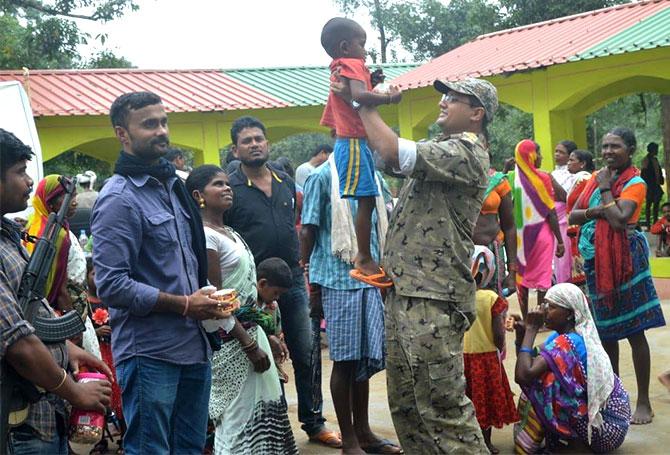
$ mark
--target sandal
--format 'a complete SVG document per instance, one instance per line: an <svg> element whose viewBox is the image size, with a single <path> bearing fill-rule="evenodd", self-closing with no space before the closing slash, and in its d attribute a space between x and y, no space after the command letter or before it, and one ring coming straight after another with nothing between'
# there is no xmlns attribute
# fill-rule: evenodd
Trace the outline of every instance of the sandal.
<svg viewBox="0 0 670 455"><path fill-rule="evenodd" d="M350 277L357 280L378 288L381 289L385 289L389 288L393 286L393 282L387 275L381 266L379 269L379 273L371 275L366 275L362 273L359 269L352 269L349 273Z"/></svg>
<svg viewBox="0 0 670 455"><path fill-rule="evenodd" d="M341 435L334 431L323 429L318 433L309 437L309 440L313 442L319 443L328 447L333 448L342 448L342 444Z"/></svg>
<svg viewBox="0 0 670 455"><path fill-rule="evenodd" d="M403 454L404 452L401 447L395 444L387 439L381 439L378 441L361 448L368 454Z"/></svg>

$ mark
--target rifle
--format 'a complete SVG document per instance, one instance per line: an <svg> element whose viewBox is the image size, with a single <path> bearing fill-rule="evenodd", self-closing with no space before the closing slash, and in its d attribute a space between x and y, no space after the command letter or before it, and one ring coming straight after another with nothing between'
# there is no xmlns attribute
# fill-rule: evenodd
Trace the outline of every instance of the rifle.
<svg viewBox="0 0 670 455"><path fill-rule="evenodd" d="M75 310L56 318L46 318L36 314L45 296L46 281L55 256L57 237L63 227L66 214L73 198L76 186L76 178L71 180L60 176L59 181L65 191L65 196L58 212L50 214L42 236L37 240L37 244L23 273L17 295L20 308L25 320L32 324L35 330L35 334L43 343L55 343L62 342L85 331L84 321ZM10 365L3 361L0 365L0 386L1 390L0 407L0 454L7 454L7 439L10 426L19 425L27 418L29 404L38 401L42 393L37 387L19 376Z"/></svg>

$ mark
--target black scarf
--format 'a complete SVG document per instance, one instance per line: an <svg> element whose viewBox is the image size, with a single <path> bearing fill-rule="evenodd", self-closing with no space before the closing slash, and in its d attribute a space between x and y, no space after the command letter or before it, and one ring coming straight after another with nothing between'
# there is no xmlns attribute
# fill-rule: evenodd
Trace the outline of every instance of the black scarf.
<svg viewBox="0 0 670 455"><path fill-rule="evenodd" d="M175 192L182 206L187 212L190 217L190 225L192 236L192 247L198 263L198 278L199 286L203 287L207 285L207 262L206 245L203 224L199 210L192 197L190 197L184 184L178 177L173 186ZM118 159L113 172L127 177L132 176L149 175L164 183L171 177L176 177L176 169L173 164L168 161L164 158L160 158L158 164L150 165L143 160L122 150Z"/></svg>

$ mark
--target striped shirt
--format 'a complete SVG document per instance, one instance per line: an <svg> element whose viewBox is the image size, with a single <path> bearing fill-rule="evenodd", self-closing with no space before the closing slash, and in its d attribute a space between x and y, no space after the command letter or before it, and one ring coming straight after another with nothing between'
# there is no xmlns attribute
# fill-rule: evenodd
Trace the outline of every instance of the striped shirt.
<svg viewBox="0 0 670 455"><path fill-rule="evenodd" d="M302 214L302 225L313 225L317 227L314 246L310 259L309 275L309 282L333 289L342 290L353 290L367 288L371 286L349 277L349 272L353 266L341 260L332 253L331 246L331 230L332 214L330 197L331 193L331 171L328 161L313 171L307 179L304 189L304 196ZM374 259L379 262L379 245L377 231L376 214L372 214L371 251ZM357 204L354 199L349 200L354 220Z"/></svg>
<svg viewBox="0 0 670 455"><path fill-rule="evenodd" d="M15 223L3 217L2 222L2 232L0 239L0 360L4 359L7 348L22 338L34 333L34 329L28 322L24 320L17 299L17 294L23 272L29 259L28 254L20 242L20 227ZM47 441L53 439L57 432L56 423L56 412L65 417L65 401L53 394L47 393L42 396L39 402L31 405L28 417L25 424L31 427L39 438ZM68 362L66 347L64 343L46 344L57 364L65 368ZM38 315L48 317L53 314L52 310L44 303L38 310Z"/></svg>

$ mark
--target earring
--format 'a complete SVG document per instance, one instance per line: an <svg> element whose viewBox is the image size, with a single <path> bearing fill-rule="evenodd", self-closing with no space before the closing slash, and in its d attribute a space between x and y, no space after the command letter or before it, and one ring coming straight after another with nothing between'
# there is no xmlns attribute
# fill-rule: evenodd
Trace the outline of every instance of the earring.
<svg viewBox="0 0 670 455"><path fill-rule="evenodd" d="M206 207L204 206L206 206L204 198L201 197L198 202L199 202L199 206L201 209Z"/></svg>

